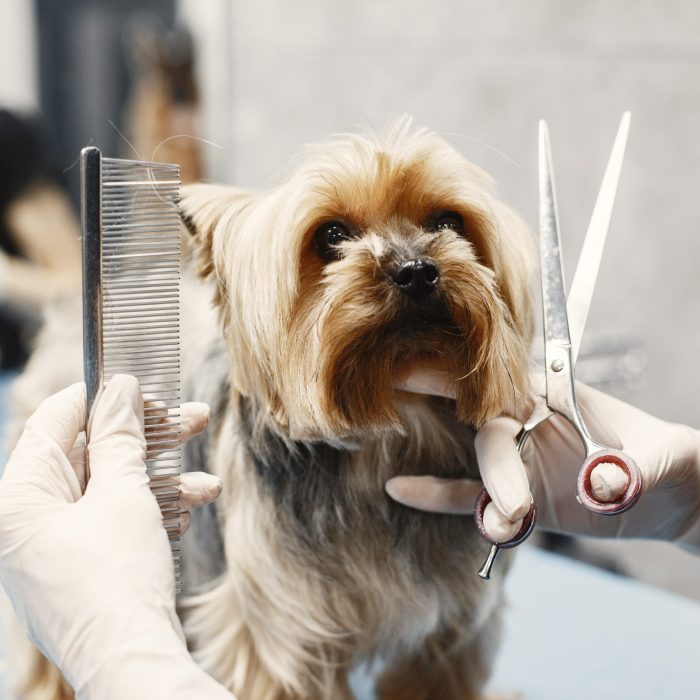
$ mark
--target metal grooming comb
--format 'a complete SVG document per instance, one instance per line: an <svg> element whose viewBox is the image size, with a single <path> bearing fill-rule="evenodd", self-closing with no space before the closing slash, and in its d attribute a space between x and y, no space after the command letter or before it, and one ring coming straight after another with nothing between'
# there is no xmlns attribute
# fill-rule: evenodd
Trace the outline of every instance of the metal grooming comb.
<svg viewBox="0 0 700 700"><path fill-rule="evenodd" d="M146 399L144 418L147 447L146 464L152 490L160 506L173 553L176 591L181 591L180 547L178 538L179 488L175 479L181 472L181 449L178 443L180 428L180 367L179 322L180 268L179 166L102 157L98 148L88 147L81 151L81 214L83 253L83 321L84 365L89 414L98 393L114 374L124 373L136 376Z"/></svg>

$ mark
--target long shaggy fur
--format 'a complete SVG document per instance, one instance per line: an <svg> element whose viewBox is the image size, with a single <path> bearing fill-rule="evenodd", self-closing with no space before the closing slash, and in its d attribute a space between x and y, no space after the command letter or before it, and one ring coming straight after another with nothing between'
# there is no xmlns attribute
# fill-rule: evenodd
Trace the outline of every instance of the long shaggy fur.
<svg viewBox="0 0 700 700"><path fill-rule="evenodd" d="M192 532L184 538L184 566L191 592L181 608L194 657L239 698L259 700L340 700L352 698L347 673L357 662L381 660L385 667L376 684L380 700L461 700L479 697L498 636L502 567L488 586L475 577L486 547L469 518L423 513L402 507L385 496L384 481L397 474L478 475L473 452L473 429L486 419L512 410L527 392L528 347L531 334L531 239L523 223L497 197L492 180L432 132L414 129L405 118L381 135L341 135L304 151L279 187L255 192L213 185L186 186L181 207L188 233L186 244L203 281L185 290L185 370L189 399L208 401L214 412L209 430L186 446L190 469L207 468L221 477L226 488L218 503L194 513ZM392 390L393 380L419 364L446 370L458 387L455 402ZM420 303L407 297L391 280L397 265L416 259L430 259L439 270L439 280L430 298ZM331 258L320 253L316 238L319 225L339 220L353 235L337 246ZM464 223L462 231L434 226L440 212L455 212ZM200 294L209 289L219 320L211 324Z"/></svg>
<svg viewBox="0 0 700 700"><path fill-rule="evenodd" d="M477 475L472 449L473 428L494 415L512 410L527 390L527 352L531 331L529 280L532 241L519 219L496 197L491 180L438 137L403 120L382 136L345 135L308 149L283 184L265 193L202 185L186 188L181 207L200 257L202 273L214 281L221 318L230 373L210 446L209 465L225 482L225 495L218 508L226 570L208 590L187 603L186 626L197 660L238 695L264 700L350 697L346 672L359 660L380 656L389 663L378 685L381 698L474 698L486 675L500 593L498 582L486 587L474 576L485 547L470 520L411 511L391 502L384 493L385 479L398 474ZM392 379L419 363L445 369L457 383L456 402L412 396L392 390ZM431 258L441 271L437 298L424 305L413 303L391 281L391 267L415 258ZM313 239L319 225L339 220L355 233L330 261L321 256ZM429 223L442 211L459 213L465 231L434 230Z"/></svg>

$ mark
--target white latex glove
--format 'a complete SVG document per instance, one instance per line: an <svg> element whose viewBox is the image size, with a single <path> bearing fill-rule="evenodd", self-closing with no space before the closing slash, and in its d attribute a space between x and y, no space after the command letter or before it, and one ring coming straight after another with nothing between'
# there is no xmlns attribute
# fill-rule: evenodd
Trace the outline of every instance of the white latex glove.
<svg viewBox="0 0 700 700"><path fill-rule="evenodd" d="M230 694L194 664L185 647L175 610L174 577L170 549L158 506L150 490L144 464L143 399L136 379L117 375L101 395L94 407L88 451L91 475L83 496L71 455L76 455L75 442L86 421L85 385L76 384L46 400L30 418L0 481L0 579L32 641L61 669L79 697L105 700L131 698L231 698Z"/></svg>
<svg viewBox="0 0 700 700"><path fill-rule="evenodd" d="M700 549L700 432L683 425L668 423L577 382L576 393L579 408L593 438L600 443L626 452L635 460L643 475L643 493L638 503L626 513L615 516L604 516L590 512L576 501L576 479L584 457L582 443L572 426L560 416L554 416L531 433L521 459L514 441L522 424L511 418L498 418L484 425L477 434L475 446L483 483L466 480L442 480L431 477L397 477L387 482L387 491L396 501L424 510L452 513L471 513L477 496L485 483L493 501L486 509L484 520L487 531L498 541L509 540L518 530L533 498L538 510L537 524L544 529L570 534L610 537L648 538L668 540ZM454 393L443 374L432 372L416 372L396 386L400 389L449 397ZM619 469L603 467L593 471L591 482L596 495L608 494L611 501L626 488Z"/></svg>
<svg viewBox="0 0 700 700"><path fill-rule="evenodd" d="M222 483L219 478L204 472L185 472L176 478L179 485L179 527L177 533L180 537L187 531L191 523L191 510L213 501L221 494ZM178 443L183 444L203 431L209 423L210 409L207 404L199 402L186 402L175 408L168 410L164 408L160 414L152 413L151 418L161 414L165 423L173 414L178 416L180 431ZM78 480L81 493L85 493L87 472L86 465L85 435L81 432L69 454L69 460ZM144 396L145 405L152 408L163 404L162 400L154 402L148 394Z"/></svg>

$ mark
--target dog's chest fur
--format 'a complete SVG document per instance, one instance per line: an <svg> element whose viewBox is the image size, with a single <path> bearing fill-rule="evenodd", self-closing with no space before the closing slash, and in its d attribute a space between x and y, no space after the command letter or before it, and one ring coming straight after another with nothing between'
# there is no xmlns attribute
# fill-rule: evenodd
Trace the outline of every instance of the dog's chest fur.
<svg viewBox="0 0 700 700"><path fill-rule="evenodd" d="M271 592L280 577L287 577L289 586L298 588L300 597L323 596L321 617L341 621L342 628L327 631L352 636L355 655L371 654L391 646L419 644L426 635L445 624L472 624L483 612L483 590L474 573L485 548L470 518L423 513L394 503L384 492L385 480L399 474L430 474L442 476L476 476L472 431L455 421L449 403L435 399L408 400L401 406L408 433L360 443L355 449L340 449L324 443L296 443L274 427L250 398L233 395L228 380L230 362L222 343L213 345L196 374L197 384L190 386L188 400L204 400L212 406L212 423L207 433L188 445L187 462L190 469L206 469L222 477L226 491L217 513L212 506L195 512L189 546L185 542L185 564L186 584L193 588L224 572L227 564L234 578L251 581L260 567L276 567L278 572L264 571ZM256 590L255 601L241 601L241 605L264 604L265 595ZM242 584L235 589L244 598L248 589ZM309 605L309 614L313 616L316 605Z"/></svg>

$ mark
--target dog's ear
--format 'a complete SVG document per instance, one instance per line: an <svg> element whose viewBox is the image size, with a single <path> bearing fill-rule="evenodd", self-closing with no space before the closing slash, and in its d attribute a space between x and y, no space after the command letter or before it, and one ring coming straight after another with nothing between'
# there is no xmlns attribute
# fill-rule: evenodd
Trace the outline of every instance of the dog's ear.
<svg viewBox="0 0 700 700"><path fill-rule="evenodd" d="M491 211L496 229L498 245L494 257L494 268L501 291L513 317L514 322L527 342L531 340L534 329L534 318L532 304L532 291L536 268L536 240L527 225L517 213L499 200L492 203Z"/></svg>
<svg viewBox="0 0 700 700"><path fill-rule="evenodd" d="M210 277L215 269L213 250L215 232L224 215L233 210L238 209L250 199L250 193L237 188L223 185L203 184L191 184L182 186L180 204L180 215L186 230L185 245L186 250L192 251L199 261L199 274L206 278Z"/></svg>

